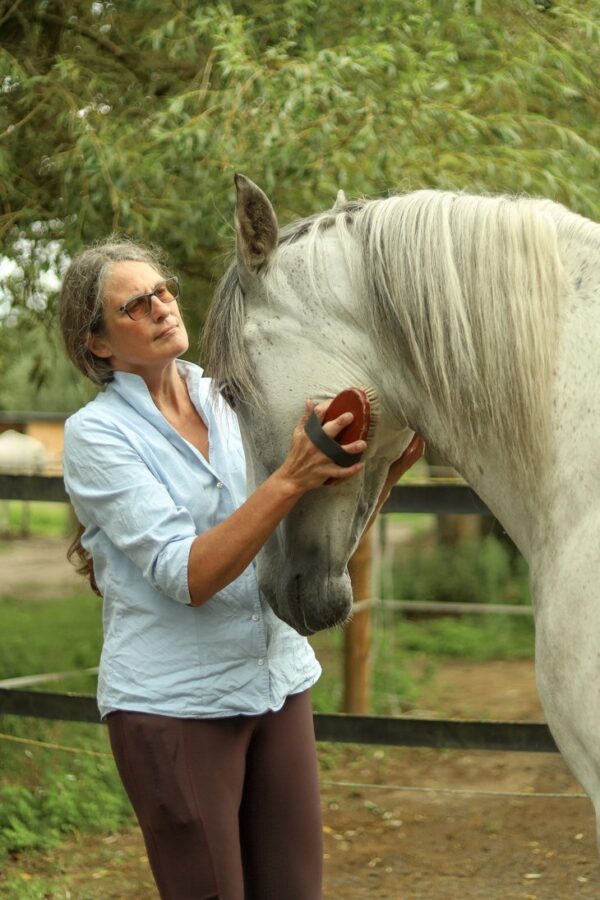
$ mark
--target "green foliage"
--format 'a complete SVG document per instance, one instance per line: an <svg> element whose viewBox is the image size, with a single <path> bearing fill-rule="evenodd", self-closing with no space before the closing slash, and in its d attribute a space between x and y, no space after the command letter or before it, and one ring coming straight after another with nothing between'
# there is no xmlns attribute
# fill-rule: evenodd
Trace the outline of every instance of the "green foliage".
<svg viewBox="0 0 600 900"><path fill-rule="evenodd" d="M37 830L39 822L31 802L32 792L24 787L8 785L0 788L0 853L13 852L19 850L33 850L40 849L43 845L43 840Z"/></svg>
<svg viewBox="0 0 600 900"><path fill-rule="evenodd" d="M527 617L489 616L425 619L412 621L397 614L379 613L375 615L371 661L372 689L372 714L395 715L405 713L418 704L420 695L436 673L439 660L454 658L479 662L501 659L526 659L534 657L534 631L533 620ZM331 712L341 709L343 681L341 668L342 632L319 634L310 639L323 666L323 675L312 691L315 710L319 712Z"/></svg>
<svg viewBox="0 0 600 900"><path fill-rule="evenodd" d="M192 332L198 331L214 277L224 269L223 250L232 235L232 172L241 169L271 192L283 222L332 203L339 186L353 196L428 186L541 194L564 202L585 215L599 217L599 85L595 78L600 0L538 4L525 0L496 4L471 0L349 1L288 0L199 4L137 0L124 4L79 0L34 0L14 3L0 17L0 232L4 253L19 264L13 279L4 278L4 296L13 309L12 324L30 329L32 320L44 316L43 279L71 252L114 229L163 244L183 278ZM37 372L53 368L38 352Z"/></svg>
<svg viewBox="0 0 600 900"><path fill-rule="evenodd" d="M439 618L426 623L403 622L397 626L396 635L397 646L406 654L421 653L442 658L458 658L480 662L495 659L509 659L532 658L534 650L533 640L534 632L532 618L514 618L499 615L479 617Z"/></svg>
<svg viewBox="0 0 600 900"><path fill-rule="evenodd" d="M529 597L525 563L520 555L513 563L508 549L494 537L489 536L479 541L471 541L452 546L427 546L412 548L395 564L391 579L394 598L407 600L493 603L528 603Z"/></svg>
<svg viewBox="0 0 600 900"><path fill-rule="evenodd" d="M27 316L27 321L11 327L0 327L0 410L55 411L71 412L95 396L96 390L91 383L80 377L65 355L56 329ZM25 331L27 343L24 347Z"/></svg>
<svg viewBox="0 0 600 900"><path fill-rule="evenodd" d="M3 882L3 890L6 900L48 900L48 898L53 898L60 895L53 892L53 886L45 879L34 878L31 880L24 880L22 876L9 877L7 880Z"/></svg>

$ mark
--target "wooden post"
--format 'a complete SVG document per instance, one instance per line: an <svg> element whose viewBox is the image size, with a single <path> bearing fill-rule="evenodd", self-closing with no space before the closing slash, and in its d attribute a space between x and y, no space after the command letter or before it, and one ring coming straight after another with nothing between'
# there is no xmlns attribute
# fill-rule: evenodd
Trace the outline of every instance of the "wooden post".
<svg viewBox="0 0 600 900"><path fill-rule="evenodd" d="M343 708L344 713L368 714L370 710L370 661L371 639L371 609L367 608L353 615L352 620L345 626L344 657L344 685ZM352 584L355 603L372 597L372 553L373 527L363 536L348 566Z"/></svg>

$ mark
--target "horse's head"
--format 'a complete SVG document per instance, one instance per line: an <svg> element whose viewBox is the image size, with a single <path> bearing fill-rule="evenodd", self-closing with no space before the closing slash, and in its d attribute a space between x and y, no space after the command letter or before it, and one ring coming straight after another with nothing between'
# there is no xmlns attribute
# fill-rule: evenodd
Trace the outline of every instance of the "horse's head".
<svg viewBox="0 0 600 900"><path fill-rule="evenodd" d="M367 385L376 393L375 423L371 431L364 469L353 478L311 492L302 499L275 532L258 557L259 586L277 615L304 635L343 622L350 612L352 595L346 566L375 506L391 462L401 454L412 434L390 401L378 351L369 338L363 302L349 268L349 260L327 219L340 214L340 204L315 228L316 216L279 233L275 213L266 195L248 179L237 175L237 261L219 286L205 331L205 352L208 369L222 395L234 406L240 421L247 460L249 489L255 489L285 460L293 427L303 412L306 397L317 401L333 397L343 388Z"/></svg>

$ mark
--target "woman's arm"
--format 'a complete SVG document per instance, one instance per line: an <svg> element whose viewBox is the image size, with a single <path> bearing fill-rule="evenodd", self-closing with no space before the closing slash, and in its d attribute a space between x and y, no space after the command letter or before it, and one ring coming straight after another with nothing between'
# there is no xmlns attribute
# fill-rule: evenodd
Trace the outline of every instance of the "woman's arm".
<svg viewBox="0 0 600 900"><path fill-rule="evenodd" d="M331 462L304 433L304 424L313 408L313 404L307 404L307 412L293 432L290 449L284 463L249 497L247 501L225 520L197 537L191 547L188 565L188 584L192 606L201 605L242 573L251 562L277 526L306 492L321 485L329 478L342 479L350 477L362 468L362 462L345 469ZM346 413L323 427L332 438L352 421L352 414ZM367 446L363 440L344 446L349 453L361 452ZM320 404L316 410L321 419L328 404Z"/></svg>
<svg viewBox="0 0 600 900"><path fill-rule="evenodd" d="M180 603L201 605L244 571L280 522L306 492L321 485L329 478L340 479L351 477L363 467L361 462L345 470L331 462L304 433L304 424L314 405L308 402L307 413L294 430L289 452L282 466L261 485L245 503L225 520L199 534L189 509L175 503L165 484L156 477L142 457L135 441L95 410L77 414L67 424L65 435L65 483L79 520L87 526L89 541L93 542L99 532L106 536L111 544L130 559L153 588ZM344 414L323 427L332 438L351 422L351 414ZM348 452L361 452L367 446L363 440L344 445ZM315 407L321 419L329 403Z"/></svg>

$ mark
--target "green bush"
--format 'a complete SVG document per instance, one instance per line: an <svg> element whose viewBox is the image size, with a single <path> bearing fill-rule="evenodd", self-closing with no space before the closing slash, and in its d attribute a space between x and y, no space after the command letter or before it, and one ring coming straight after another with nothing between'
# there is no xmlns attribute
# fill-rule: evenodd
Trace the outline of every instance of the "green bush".
<svg viewBox="0 0 600 900"><path fill-rule="evenodd" d="M427 546L406 548L401 560L395 563L391 577L393 596L398 599L426 601L440 601L494 603L528 603L529 597L525 564L520 556L513 562L507 548L494 537L489 536L477 541L464 542L452 547L444 546Z"/></svg>
<svg viewBox="0 0 600 900"><path fill-rule="evenodd" d="M16 853L52 847L66 835L77 831L106 833L116 829L132 816L129 802L123 790L109 750L107 733L103 726L29 719L15 716L0 717L0 859L8 853ZM23 737L28 743L10 741L11 736ZM81 752L68 752L61 747L71 747Z"/></svg>
<svg viewBox="0 0 600 900"><path fill-rule="evenodd" d="M405 656L417 653L439 658L459 658L481 662L498 659L532 658L534 651L534 632L533 619L529 617L516 617L499 615L473 617L467 616L431 619L417 623L406 620L397 621L390 643L395 642L397 652Z"/></svg>
<svg viewBox="0 0 600 900"><path fill-rule="evenodd" d="M101 760L80 756L58 763L55 759L50 768L40 770L40 784L36 787L22 785L5 785L0 788L0 858L7 854L46 849L53 846L67 834L82 831L110 832L132 817L130 806L121 786L112 759Z"/></svg>

